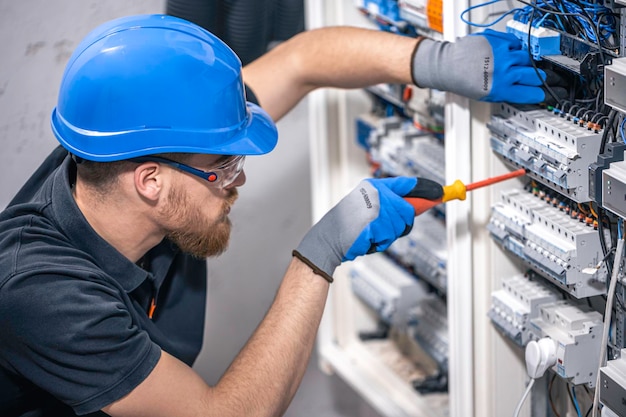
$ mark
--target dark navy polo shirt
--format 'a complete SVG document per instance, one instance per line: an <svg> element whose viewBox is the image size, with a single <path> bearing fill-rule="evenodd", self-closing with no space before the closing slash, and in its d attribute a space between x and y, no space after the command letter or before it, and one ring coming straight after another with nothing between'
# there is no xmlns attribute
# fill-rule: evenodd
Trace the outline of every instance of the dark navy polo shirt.
<svg viewBox="0 0 626 417"><path fill-rule="evenodd" d="M0 215L0 416L61 417L87 414L106 415L98 410L124 396L145 379L156 364L162 349L191 366L202 346L206 298L206 262L185 254L166 239L142 259L142 268L129 261L97 235L85 220L75 203L70 189L75 173L75 168L65 149L59 146L47 158ZM152 297L158 301L152 320L147 314ZM246 86L247 100L259 104L254 93Z"/></svg>
<svg viewBox="0 0 626 417"><path fill-rule="evenodd" d="M74 415L63 403L79 414L94 412L127 394L148 376L159 359L162 349L191 365L201 349L205 306L206 284L205 263L182 255L174 245L165 240L144 257L145 269L131 262L99 236L88 224L74 201L70 186L75 176L75 163L68 156L29 200L12 205L0 214L0 378L0 415L22 415L37 410L34 415ZM153 296L157 301L157 307L152 320L147 313Z"/></svg>

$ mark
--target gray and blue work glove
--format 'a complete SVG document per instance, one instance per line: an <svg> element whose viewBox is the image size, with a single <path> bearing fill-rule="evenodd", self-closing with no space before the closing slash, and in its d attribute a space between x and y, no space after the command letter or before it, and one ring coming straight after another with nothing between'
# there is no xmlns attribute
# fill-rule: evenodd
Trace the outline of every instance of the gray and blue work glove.
<svg viewBox="0 0 626 417"><path fill-rule="evenodd" d="M335 269L344 261L352 260L361 255L385 250L399 237L406 235L411 230L415 215L413 207L401 197L408 194L417 184L417 177L396 177L391 178L364 180L335 206L317 223L307 233L293 254L308 265L317 273L330 282Z"/></svg>
<svg viewBox="0 0 626 417"><path fill-rule="evenodd" d="M423 39L417 45L411 61L413 82L420 87L432 88L451 92L481 101L528 104L544 102L546 95L541 80L532 66L528 51L522 50L522 44L514 35L489 29L483 32L459 38L454 43ZM546 75L544 71L538 70L545 81Z"/></svg>

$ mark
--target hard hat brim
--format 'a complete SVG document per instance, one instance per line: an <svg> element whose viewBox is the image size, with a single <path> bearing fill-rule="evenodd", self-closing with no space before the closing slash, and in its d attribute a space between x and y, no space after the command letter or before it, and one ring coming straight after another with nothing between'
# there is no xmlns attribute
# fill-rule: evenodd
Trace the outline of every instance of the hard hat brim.
<svg viewBox="0 0 626 417"><path fill-rule="evenodd" d="M274 149L277 143L278 137L278 132L275 124L267 112L257 105L247 101L247 109L250 113L246 126L240 133L231 140L222 144L219 148L212 147L213 151L208 153L239 155L259 155L268 153Z"/></svg>
<svg viewBox="0 0 626 417"><path fill-rule="evenodd" d="M260 155L270 152L276 146L278 138L277 128L270 116L262 108L252 103L246 102L248 115L243 125L234 130L186 131L168 128L148 128L142 127L136 130L119 132L99 132L89 131L72 125L62 118L56 108L52 111L51 120L52 130L59 141L69 152L87 160L103 162L122 160L146 155L175 152L190 153L240 155ZM136 149L131 142L141 140L144 144L148 139L152 145ZM94 148L93 137L107 138L101 142L104 146L100 149ZM82 149L91 148L92 152L87 153ZM111 149L117 149L116 153L111 153ZM90 146L81 146L86 143Z"/></svg>

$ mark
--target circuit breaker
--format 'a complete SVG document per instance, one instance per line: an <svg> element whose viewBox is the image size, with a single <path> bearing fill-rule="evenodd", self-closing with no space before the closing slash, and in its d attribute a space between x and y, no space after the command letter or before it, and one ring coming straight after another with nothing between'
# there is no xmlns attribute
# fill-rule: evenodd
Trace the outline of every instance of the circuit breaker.
<svg viewBox="0 0 626 417"><path fill-rule="evenodd" d="M616 359L608 361L606 365L600 369L601 376L600 380L601 384L599 388L600 390L600 401L617 416L621 416L626 415L626 350L622 349L620 357Z"/></svg>

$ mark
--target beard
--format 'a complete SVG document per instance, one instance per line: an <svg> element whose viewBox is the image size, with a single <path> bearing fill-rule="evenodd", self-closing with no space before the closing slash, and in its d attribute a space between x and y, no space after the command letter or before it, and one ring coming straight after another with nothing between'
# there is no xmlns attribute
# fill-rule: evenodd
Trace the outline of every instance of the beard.
<svg viewBox="0 0 626 417"><path fill-rule="evenodd" d="M182 251L199 259L220 255L227 249L230 237L231 223L228 214L230 208L238 197L236 188L231 189L223 204L219 218L212 221L207 220L206 215L201 209L189 203L188 195L183 188L174 189L168 194L166 207L161 210L161 214L167 219L172 227L166 230L166 237L178 246Z"/></svg>

